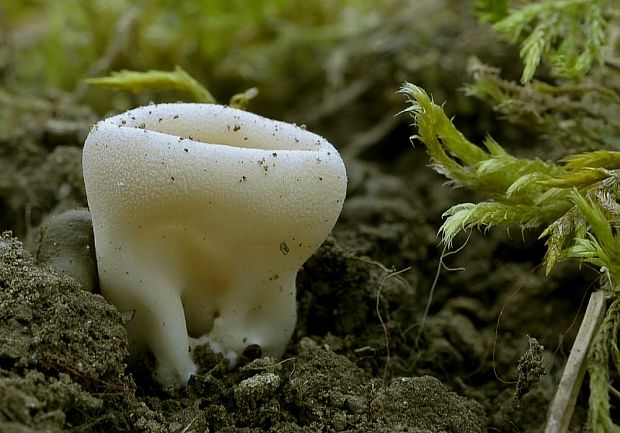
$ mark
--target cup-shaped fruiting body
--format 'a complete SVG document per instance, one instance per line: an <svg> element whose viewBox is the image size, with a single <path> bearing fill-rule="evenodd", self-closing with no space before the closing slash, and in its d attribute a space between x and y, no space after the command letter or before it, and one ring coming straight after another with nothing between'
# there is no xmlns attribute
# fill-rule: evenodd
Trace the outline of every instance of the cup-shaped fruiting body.
<svg viewBox="0 0 620 433"><path fill-rule="evenodd" d="M165 384L184 384L196 370L190 351L198 344L206 343L233 361L247 345L258 344L265 355L280 356L284 350L296 323L295 280L298 269L319 246L332 229L341 210L346 190L346 175L343 161L333 146L322 137L294 125L265 118L248 112L213 104L178 104L140 107L100 122L92 128L84 147L83 166L88 202L92 215L97 263L102 294L122 311L134 311L133 319L127 325L133 354L150 349L157 360L156 379Z"/></svg>

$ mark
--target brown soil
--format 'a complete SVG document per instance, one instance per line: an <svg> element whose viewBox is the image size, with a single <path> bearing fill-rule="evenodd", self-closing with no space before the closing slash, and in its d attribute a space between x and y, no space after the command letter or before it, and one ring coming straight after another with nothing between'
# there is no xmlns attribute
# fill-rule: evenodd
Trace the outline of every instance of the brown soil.
<svg viewBox="0 0 620 433"><path fill-rule="evenodd" d="M445 258L426 318L424 312L442 254L436 238L442 211L458 201L474 200L466 192L442 186L443 180L429 170L423 149L409 149L406 127L402 135L389 138L401 144L381 159L375 154L346 161L350 180L347 202L333 234L298 273L298 325L283 359L262 358L258 347L249 347L234 369L220 356L203 349L195 353L200 370L183 390L163 389L151 379L149 356L130 367L123 321L127 319L97 293L87 224L61 224L37 237L36 228L48 217L86 205L81 175L81 144L94 117L89 111L60 104L51 116L33 121L10 136L0 138L0 227L13 230L0 238L0 431L5 432L205 432L485 432L537 431L542 423L577 326L571 327L590 281L581 271L565 265L547 278L537 267L544 249L536 233L496 230L483 235L473 233L460 253ZM542 367L546 373L539 382L526 380L519 387L519 400L515 396L518 359L529 349L528 334L544 346ZM80 257L80 281L58 273L59 263L72 263ZM580 399L571 429L579 432L584 418L584 403ZM542 364L520 364L522 378L535 377Z"/></svg>

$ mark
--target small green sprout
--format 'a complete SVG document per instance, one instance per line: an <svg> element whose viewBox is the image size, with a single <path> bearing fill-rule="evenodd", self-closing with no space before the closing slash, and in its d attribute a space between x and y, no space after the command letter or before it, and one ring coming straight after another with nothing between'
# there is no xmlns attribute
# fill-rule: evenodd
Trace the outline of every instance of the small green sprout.
<svg viewBox="0 0 620 433"><path fill-rule="evenodd" d="M184 70L180 66L176 66L174 71L158 71L154 70L142 72L124 70L117 72L113 72L107 77L90 78L86 80L87 83L110 89L126 91L137 93L148 91L174 90L186 93L196 102L207 103L215 103L216 99L207 89Z"/></svg>
<svg viewBox="0 0 620 433"><path fill-rule="evenodd" d="M151 70L143 72L123 70L118 72L112 72L110 76L86 79L86 83L106 88L137 93L152 91L172 90L187 93L194 102L203 103L217 103L215 98L206 87L201 84L178 65L173 72ZM246 110L251 100L257 96L259 92L255 86L235 95L230 98L229 105L234 108Z"/></svg>

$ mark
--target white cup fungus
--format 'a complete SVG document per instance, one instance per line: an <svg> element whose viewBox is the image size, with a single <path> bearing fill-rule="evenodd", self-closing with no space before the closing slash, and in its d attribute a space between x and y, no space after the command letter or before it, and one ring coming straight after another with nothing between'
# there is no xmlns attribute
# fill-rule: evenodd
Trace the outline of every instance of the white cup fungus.
<svg viewBox="0 0 620 433"><path fill-rule="evenodd" d="M132 354L150 349L157 360L155 378L164 385L184 385L196 369L190 353L196 345L206 343L233 362L247 345L258 344L266 356L281 356L296 323L295 280L298 269L319 246L332 229L341 210L346 190L346 171L340 155L324 138L299 127L221 105L176 103L141 107L96 123L86 140L83 157L83 168L89 207L92 215L98 271L102 294L122 311L134 311L134 316L127 326Z"/></svg>

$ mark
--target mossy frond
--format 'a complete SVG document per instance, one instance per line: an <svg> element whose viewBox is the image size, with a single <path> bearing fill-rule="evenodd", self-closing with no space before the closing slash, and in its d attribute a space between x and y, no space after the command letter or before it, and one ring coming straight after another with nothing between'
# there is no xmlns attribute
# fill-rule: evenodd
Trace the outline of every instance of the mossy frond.
<svg viewBox="0 0 620 433"><path fill-rule="evenodd" d="M443 215L446 219L439 231L442 241L450 247L455 236L462 231L468 231L474 228L481 228L485 229L500 225L510 225L525 228L537 227L555 217L559 211L552 206L544 207L532 205L513 203L504 203L492 201L477 203L462 203L454 206L447 210Z"/></svg>
<svg viewBox="0 0 620 433"><path fill-rule="evenodd" d="M563 187L561 188L587 186L607 178L611 175L610 171L603 168L585 167L580 169L571 171L564 176L552 179L542 180L540 184L551 187Z"/></svg>
<svg viewBox="0 0 620 433"><path fill-rule="evenodd" d="M524 204L533 203L532 199L548 189L538 182L532 182L534 176L538 180L554 178L564 174L564 169L559 165L537 159L521 159L508 154L496 141L488 136L484 143L484 148L477 146L465 138L456 128L440 106L434 103L424 90L408 82L400 89L408 98L411 105L406 111L413 116L419 133L411 138L419 138L426 146L432 161L432 167L456 184L484 192L497 199L506 196L507 190L514 201Z"/></svg>
<svg viewBox="0 0 620 433"><path fill-rule="evenodd" d="M594 65L602 63L603 58L602 49L606 41L606 22L604 17L603 0L549 0L533 2L524 5L518 9L511 10L504 18L494 22L493 28L513 42L521 42L520 54L524 65L521 82L529 83L542 60L547 58L555 73L564 77L577 78L583 77ZM482 2L477 3L495 3L491 1Z"/></svg>
<svg viewBox="0 0 620 433"><path fill-rule="evenodd" d="M458 131L440 107L419 87L408 83L400 90L410 98L411 107L407 111L413 115L419 132L417 136L426 146L433 162L432 167L450 179L454 184L467 187L487 194L489 200L478 203L461 203L444 212L446 219L439 232L443 242L449 245L460 231L502 225L543 228L542 237L547 237L546 270L548 274L559 261L569 258L577 258L613 270L612 275L620 275L620 265L616 265L613 257L620 256L620 244L610 232L608 221L620 221L620 208L615 199L620 191L620 152L607 151L579 154L564 158L558 163L536 159L518 158L509 154L494 140L487 138L484 144L485 149L470 142ZM588 196L588 202L581 196Z"/></svg>
<svg viewBox="0 0 620 433"><path fill-rule="evenodd" d="M560 217L558 218L545 229L540 236L540 238L547 238L546 243L547 250L544 257L545 271L547 275L552 271L556 264L567 258L566 250L574 243L574 239L584 237L587 230L586 224L583 218L579 213L577 207L573 206Z"/></svg>
<svg viewBox="0 0 620 433"><path fill-rule="evenodd" d="M612 169L620 168L620 152L616 151L599 150L590 152L571 155L564 157L562 161L568 169L573 170L604 167L608 169Z"/></svg>
<svg viewBox="0 0 620 433"><path fill-rule="evenodd" d="M535 81L522 85L501 78L499 70L472 59L469 65L469 70L475 81L466 87L466 93L485 101L512 123L521 125L555 147L560 147L570 152L582 152L586 150L620 149L620 96L615 89L620 75L620 69L605 68L597 72L595 76L584 79L579 83L570 82L546 83Z"/></svg>
<svg viewBox="0 0 620 433"><path fill-rule="evenodd" d="M187 93L195 102L210 103L215 103L216 101L212 94L185 71L177 65L173 71L157 71L153 70L145 72L140 72L124 70L117 72L112 72L110 76L86 79L87 83L107 88L138 93L149 91L154 91L173 90Z"/></svg>
<svg viewBox="0 0 620 433"><path fill-rule="evenodd" d="M509 0L475 0L474 4L474 8L476 15L480 21L493 24L499 21L507 16L509 12Z"/></svg>
<svg viewBox="0 0 620 433"><path fill-rule="evenodd" d="M417 136L427 147L434 169L447 176L454 185L467 187L486 194L486 200L479 203L461 203L444 212L445 221L440 230L442 241L449 244L458 232L475 228L485 229L499 224L542 228L541 238L546 238L545 270L548 274L558 262L568 259L579 260L600 268L602 287L612 293L612 302L590 350L588 364L590 378L589 425L592 432L620 433L620 427L611 420L609 392L610 362L620 372L620 352L617 339L620 322L620 176L620 95L617 90L620 79L620 69L617 65L617 14L614 2L606 0L535 0L516 2L497 0L475 0L474 4L478 17L514 43L520 43L523 68L521 84L501 78L499 69L484 65L474 60L470 67L476 81L466 89L468 93L486 101L513 123L523 125L529 132L567 154L573 154L556 162L517 158L508 153L497 143L487 140L484 146L477 147L452 129L456 129L438 106L420 89L407 84L402 89L412 100L411 112L419 131ZM543 62L547 68L544 83L532 79ZM454 151L456 140L462 152L471 153L466 157Z"/></svg>
<svg viewBox="0 0 620 433"><path fill-rule="evenodd" d="M610 219L614 219L619 215L610 215L592 199L587 199L574 191L570 196L588 225L588 231L585 237L580 237L575 240L575 244L566 250L566 256L584 260L600 268L605 269L612 281L612 287L616 288L618 283L616 279L620 274L620 233L618 233L616 228L611 226Z"/></svg>
<svg viewBox="0 0 620 433"><path fill-rule="evenodd" d="M615 295L592 345L588 361L590 380L589 425L594 432L620 433L620 427L611 420L608 386L610 378L609 365L611 360L620 372L620 350L616 339L620 322L620 299L617 295L620 291L620 205L617 198L620 194L620 152L601 150L564 157L559 163L517 158L509 154L497 143L489 138L485 142L485 149L476 146L459 133L440 107L421 89L411 84L405 84L401 91L407 94L412 105L408 111L413 115L419 131L418 138L426 145L435 169L456 183L487 193L489 200L478 203L462 203L454 206L444 213L445 221L438 233L449 248L458 232L479 228L486 229L500 224L522 227L540 227L544 229L541 238L546 238L545 270L547 275L558 262L567 259L576 259L599 267L604 287Z"/></svg>
<svg viewBox="0 0 620 433"><path fill-rule="evenodd" d="M610 360L614 363L617 370L620 370L620 359L617 340L617 335L620 324L620 299L615 298L608 308L603 321L592 343L588 356L588 366L590 390L588 420L590 431L605 433L620 433L620 427L611 420L611 407L608 389L611 378L609 368Z"/></svg>

